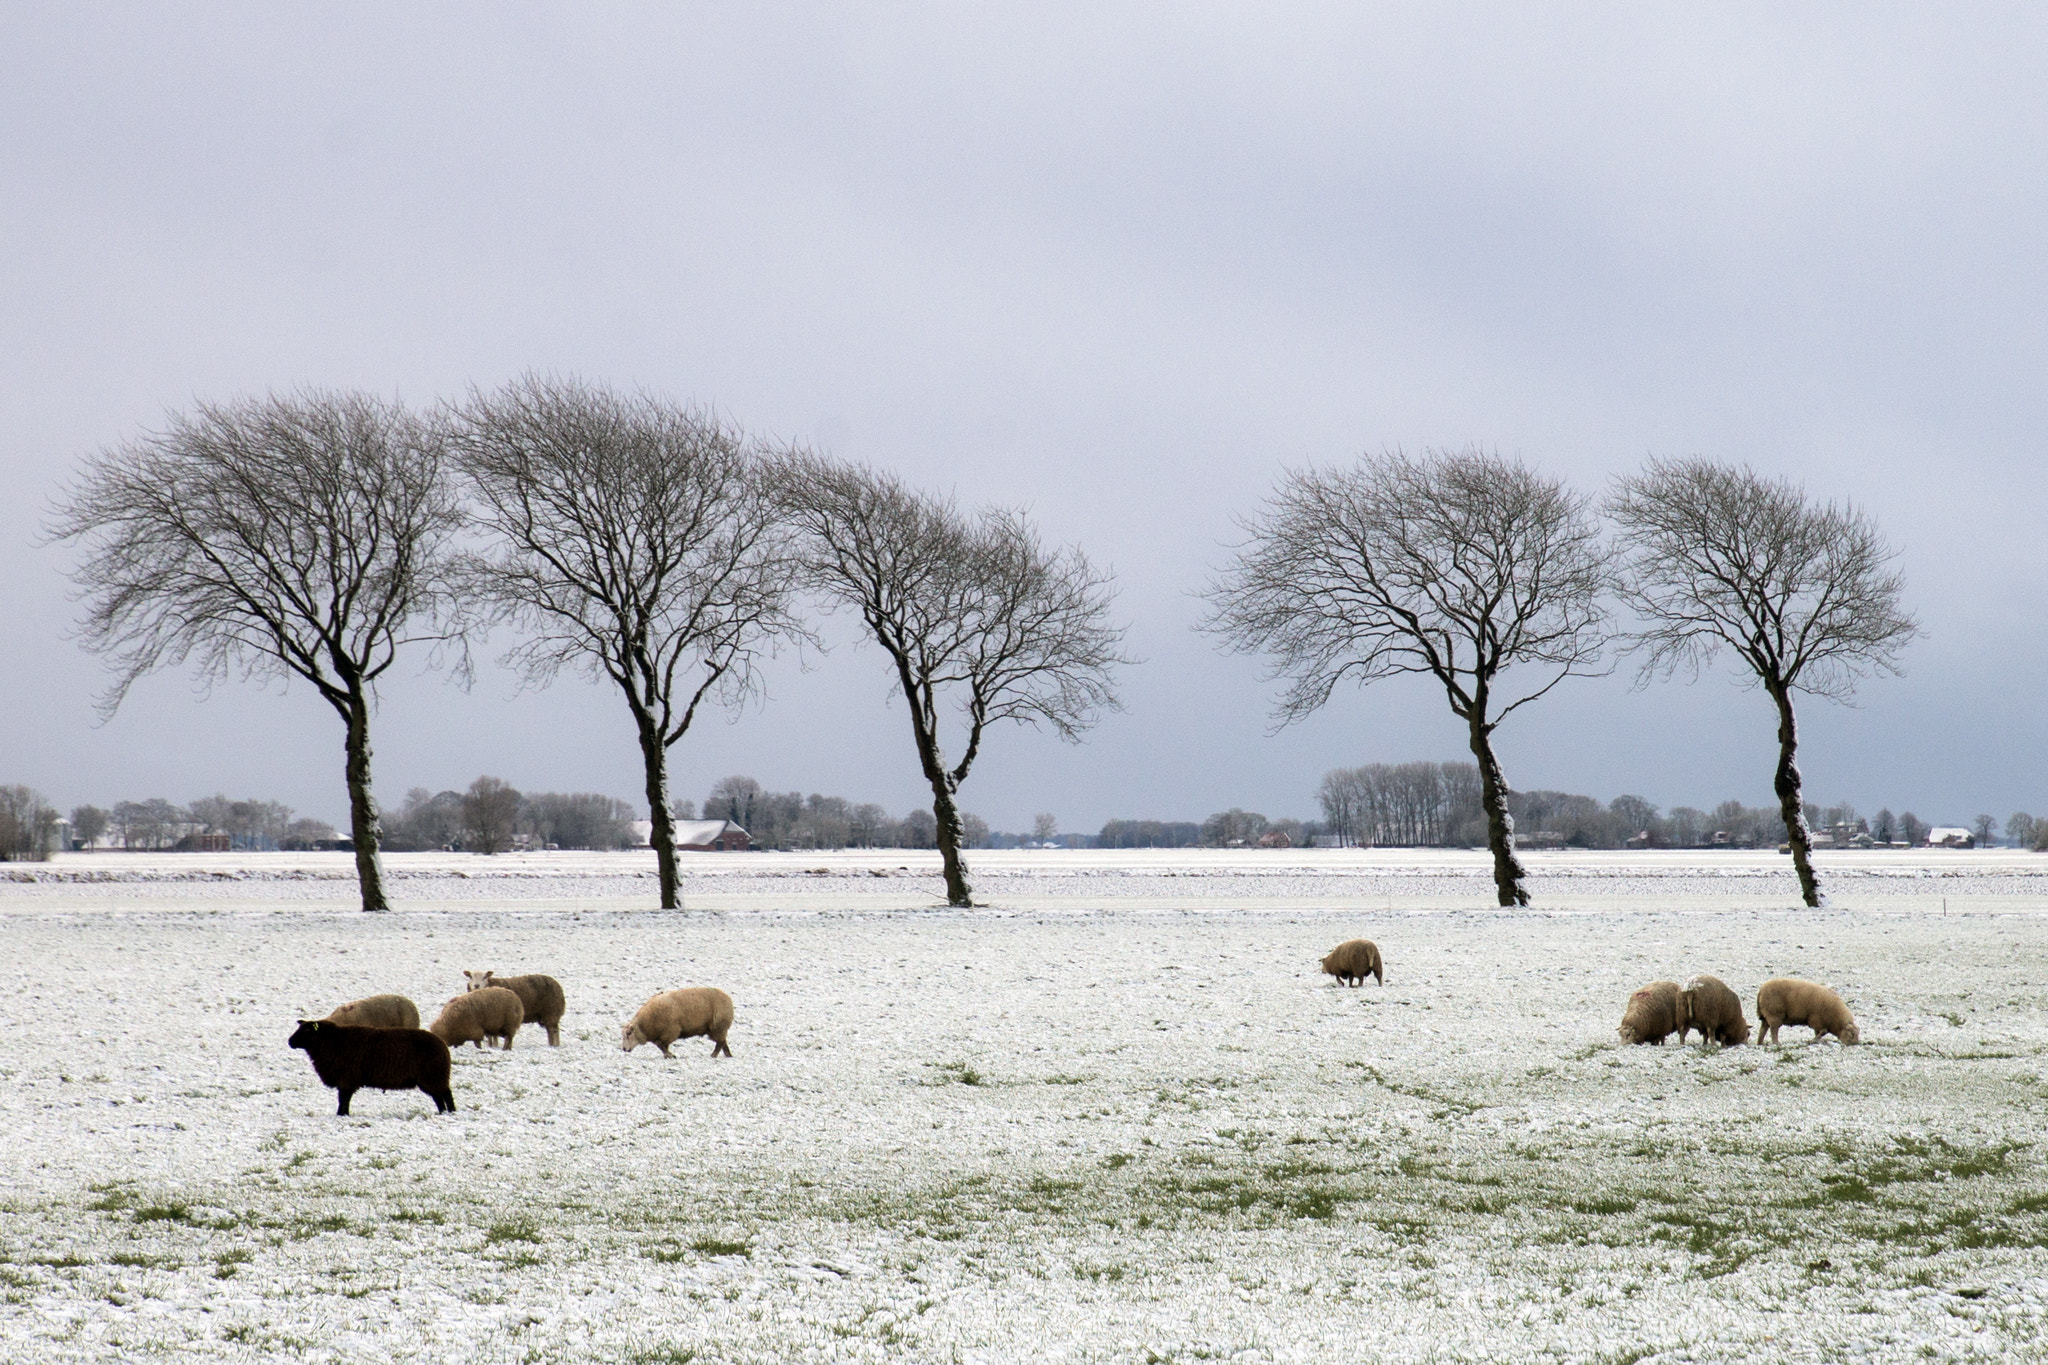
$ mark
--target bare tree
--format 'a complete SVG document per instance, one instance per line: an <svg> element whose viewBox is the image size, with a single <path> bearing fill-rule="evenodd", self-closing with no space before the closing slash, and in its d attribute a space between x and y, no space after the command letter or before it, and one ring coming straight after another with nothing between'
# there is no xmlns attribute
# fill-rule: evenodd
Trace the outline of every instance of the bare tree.
<svg viewBox="0 0 2048 1365"><path fill-rule="evenodd" d="M1873 673L1898 674L1897 654L1918 632L1916 621L1900 606L1904 579L1893 567L1895 553L1867 517L1849 505L1811 503L1798 485L1701 458L1652 460L1641 473L1618 479L1606 508L1619 527L1624 564L1620 595L1648 624L1634 640L1644 657L1639 683L1684 667L1693 677L1725 646L1743 663L1748 685L1761 685L1777 711L1779 751L1774 787L1804 900L1809 907L1822 904L1802 802L1794 696L1798 692L1846 703L1860 679Z"/></svg>
<svg viewBox="0 0 2048 1365"><path fill-rule="evenodd" d="M2037 822L2031 814L2021 811L2008 816L2005 822L2005 834L2015 848L2028 849L2034 845L2037 831ZM74 813L74 830L77 826L76 813Z"/></svg>
<svg viewBox="0 0 2048 1365"><path fill-rule="evenodd" d="M1033 816L1033 837L1036 842L1043 843L1054 838L1058 831L1058 821L1055 813L1043 812Z"/></svg>
<svg viewBox="0 0 2048 1365"><path fill-rule="evenodd" d="M44 861L52 850L60 816L41 794L24 785L0 786L0 861Z"/></svg>
<svg viewBox="0 0 2048 1365"><path fill-rule="evenodd" d="M965 833L956 795L980 752L987 727L1005 720L1046 726L1071 743L1105 711L1119 707L1111 684L1123 631L1108 622L1112 580L1075 548L1047 551L1020 512L993 508L965 517L949 501L913 491L890 474L798 452L782 460L776 479L786 514L805 539L806 581L829 602L858 612L868 634L889 657L908 707L915 749L933 797L934 840L942 855L948 903L959 907L973 903L961 853ZM951 701L962 721L958 761L949 760L941 726Z"/></svg>
<svg viewBox="0 0 2048 1365"><path fill-rule="evenodd" d="M1999 822L1995 817L1987 813L1980 813L1973 820L1971 825L1976 841L1977 848L1991 848L1996 833L1999 827Z"/></svg>
<svg viewBox="0 0 2048 1365"><path fill-rule="evenodd" d="M1270 654L1273 678L1289 680L1275 713L1281 726L1319 710L1340 682L1367 683L1403 674L1423 674L1443 688L1476 760L1500 905L1529 903L1493 733L1509 714L1546 694L1566 677L1595 672L1606 636L1607 615L1600 603L1609 564L1586 498L1514 461L1470 450L1365 456L1353 468L1288 471L1260 514L1240 523L1250 537L1208 593L1212 611L1202 625L1238 652Z"/></svg>
<svg viewBox="0 0 2048 1365"><path fill-rule="evenodd" d="M493 856L510 848L521 805L521 793L502 780L491 776L479 776L463 796L461 806L464 831L472 851Z"/></svg>
<svg viewBox="0 0 2048 1365"><path fill-rule="evenodd" d="M100 837L107 831L109 822L108 812L94 805L86 804L74 808L71 813L72 835L83 850L91 851Z"/></svg>
<svg viewBox="0 0 2048 1365"><path fill-rule="evenodd" d="M537 684L546 684L567 663L614 684L623 696L639 740L663 909L680 907L667 752L684 736L706 698L735 707L759 689L757 660L779 640L803 633L788 609L789 572L772 507L761 495L757 455L742 435L710 414L579 382L527 376L494 395L474 394L454 422L454 453L501 545L477 566L476 583L530 634L507 658Z"/></svg>
<svg viewBox="0 0 2048 1365"><path fill-rule="evenodd" d="M381 832L371 779L370 719L377 682L408 642L460 642L462 628L448 615L442 557L462 518L444 478L440 437L401 407L366 394L311 392L198 407L193 415L172 414L165 429L96 455L63 493L50 533L83 543L74 575L86 605L83 633L87 646L110 658L117 678L100 707L110 717L134 682L149 671L193 660L208 686L226 676L303 678L335 709L345 726L345 774L363 909L388 910L379 853Z"/></svg>

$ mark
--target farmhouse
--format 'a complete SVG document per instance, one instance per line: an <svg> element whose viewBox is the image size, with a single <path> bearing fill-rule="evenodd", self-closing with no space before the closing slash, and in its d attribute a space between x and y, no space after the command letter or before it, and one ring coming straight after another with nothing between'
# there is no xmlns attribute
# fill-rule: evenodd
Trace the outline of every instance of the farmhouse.
<svg viewBox="0 0 2048 1365"><path fill-rule="evenodd" d="M1934 827L1927 832L1926 845L1931 848L1948 848L1969 849L1976 847L1976 837L1970 829L1962 827Z"/></svg>
<svg viewBox="0 0 2048 1365"><path fill-rule="evenodd" d="M675 821L675 846L682 851L749 851L752 847L750 834L743 828L730 820ZM652 824L648 821L633 821L627 825L635 846L644 847L651 845Z"/></svg>

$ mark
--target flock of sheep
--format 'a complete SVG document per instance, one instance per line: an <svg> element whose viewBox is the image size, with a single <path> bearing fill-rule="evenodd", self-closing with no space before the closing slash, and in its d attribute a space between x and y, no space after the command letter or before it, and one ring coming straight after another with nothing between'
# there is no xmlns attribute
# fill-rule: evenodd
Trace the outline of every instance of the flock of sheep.
<svg viewBox="0 0 2048 1365"><path fill-rule="evenodd" d="M465 971L466 991L448 1000L433 1023L422 1030L418 1008L403 995L383 994L343 1004L321 1020L300 1020L288 1046L307 1052L322 1083L339 1092L338 1115L347 1116L352 1095L364 1088L391 1090L419 1089L436 1102L438 1112L453 1112L450 1047L470 1042L480 1048L490 1039L508 1051L521 1024L538 1022L546 1029L550 1046L558 1046L566 996L559 981L545 973L500 977L493 971ZM712 1056L732 1056L726 1037L734 1016L730 995L716 988L696 987L666 991L651 997L622 1029L622 1049L629 1052L643 1043L654 1043L667 1058L672 1044L682 1037L708 1036L714 1043Z"/></svg>
<svg viewBox="0 0 2048 1365"><path fill-rule="evenodd" d="M466 990L448 1001L432 1024L422 1030L418 1008L404 996L386 993L343 1004L322 1020L300 1020L288 1046L307 1052L321 1081L339 1093L338 1115L348 1116L351 1098L359 1089L420 1090L435 1101L438 1112L453 1112L450 1047L495 1041L508 1050L521 1024L541 1023L551 1046L558 1046L566 999L560 982L544 973L502 977L490 970L465 972ZM1656 981L1632 994L1618 1032L1625 1043L1658 1043L1674 1032L1683 1044L1694 1028L1707 1040L1729 1047L1746 1043L1752 1034L1737 994L1717 978L1703 973L1683 987L1672 981ZM694 986L653 995L622 1028L622 1050L629 1052L644 1043L654 1043L666 1058L677 1039L707 1035L713 1042L713 1057L733 1055L726 1038L734 1016L731 996L717 988ZM1830 1033L1846 1045L1861 1042L1857 1024L1836 992L1812 982L1778 977L1758 989L1757 1013L1761 1030L1774 1043L1783 1024L1811 1027L1816 1041ZM1321 971L1354 988L1370 976L1385 986L1380 948L1370 940L1353 938L1321 958Z"/></svg>
<svg viewBox="0 0 2048 1365"><path fill-rule="evenodd" d="M1624 1042L1662 1045L1665 1037L1677 1032L1682 1045L1694 1028L1707 1040L1727 1047L1747 1043L1752 1033L1737 994L1717 977L1701 973L1683 987L1672 981L1656 981L1632 993L1617 1032ZM1775 1044L1783 1024L1811 1027L1815 1041L1830 1034L1848 1046L1860 1043L1860 1030L1845 1004L1833 990L1815 983L1795 978L1775 978L1758 990L1757 1013L1762 1032ZM1359 986L1369 974L1384 986L1383 961L1376 943L1356 938L1341 944L1320 961L1323 972L1351 986Z"/></svg>

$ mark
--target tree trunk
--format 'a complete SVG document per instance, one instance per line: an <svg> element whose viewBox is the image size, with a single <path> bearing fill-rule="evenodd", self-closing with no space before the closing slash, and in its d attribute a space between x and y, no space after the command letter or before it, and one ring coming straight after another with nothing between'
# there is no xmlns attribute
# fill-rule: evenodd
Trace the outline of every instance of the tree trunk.
<svg viewBox="0 0 2048 1365"><path fill-rule="evenodd" d="M351 834L363 908L367 912L389 911L390 907L384 891L381 861L381 832L378 810L372 790L368 700L360 688L351 688L344 718L346 722L346 779L350 801Z"/></svg>
<svg viewBox="0 0 2048 1365"><path fill-rule="evenodd" d="M1802 777L1796 762L1797 742L1796 723L1790 689L1780 684L1766 684L1779 712L1779 758L1774 783L1804 904L1817 909L1824 903L1811 860L1811 840L1802 805Z"/></svg>
<svg viewBox="0 0 2048 1365"><path fill-rule="evenodd" d="M941 854L948 904L954 907L971 907L973 902L960 847L963 830L955 796L956 785L939 751L936 738L919 722L917 710L912 706L913 729L922 766L933 791L937 846Z"/></svg>
<svg viewBox="0 0 2048 1365"><path fill-rule="evenodd" d="M657 859L661 908L667 910L680 909L675 833L666 767L666 748L653 717L636 706L634 710L644 762L646 795L649 805L651 826L650 841Z"/></svg>
<svg viewBox="0 0 2048 1365"><path fill-rule="evenodd" d="M1468 720L1471 751L1475 757L1481 781L1481 803L1487 817L1489 846L1493 859L1498 904L1503 907L1526 906L1531 901L1523 882L1526 873L1516 854L1513 818L1505 806L1505 796L1509 789L1491 744L1491 729L1476 712Z"/></svg>

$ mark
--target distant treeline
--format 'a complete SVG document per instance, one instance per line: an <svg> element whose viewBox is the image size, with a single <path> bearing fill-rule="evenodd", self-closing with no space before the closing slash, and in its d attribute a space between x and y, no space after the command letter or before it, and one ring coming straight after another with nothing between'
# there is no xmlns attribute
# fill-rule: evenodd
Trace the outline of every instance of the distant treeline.
<svg viewBox="0 0 2048 1365"><path fill-rule="evenodd" d="M1410 762L1335 769L1325 774L1318 793L1321 821L1277 820L1235 808L1198 821L1109 820L1091 842L1105 848L1251 847L1277 833L1291 845L1314 843L1348 847L1483 847L1487 839L1477 766L1467 762ZM1666 811L1638 795L1622 795L1604 804L1595 797L1551 790L1510 792L1506 802L1523 846L1597 849L1777 846L1785 837L1779 809L1726 800L1709 811L1682 805ZM1866 819L1847 803L1831 806L1809 803L1803 808L1809 826L1827 842L1917 845L1927 839L1930 825L1910 811L1895 815L1887 808ZM2048 849L2048 824L2022 812L2007 817L2003 831L2008 842L2020 847ZM1993 842L2001 827L1996 819L1980 814L1968 825L1979 845Z"/></svg>
<svg viewBox="0 0 2048 1365"><path fill-rule="evenodd" d="M384 847L397 852L448 848L491 853L515 849L615 849L646 844L645 811L632 803L596 793L522 793L493 777L480 777L467 791L411 789L398 813L386 817ZM688 798L671 803L677 820L727 819L747 831L754 847L766 849L936 848L936 824L931 811L919 808L899 820L875 803L856 803L834 795L771 792L750 776L731 776L716 782L700 807ZM984 847L990 838L986 824L971 814L963 814L966 847Z"/></svg>

